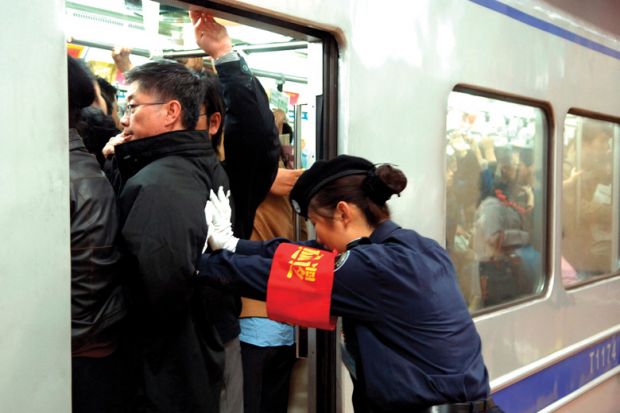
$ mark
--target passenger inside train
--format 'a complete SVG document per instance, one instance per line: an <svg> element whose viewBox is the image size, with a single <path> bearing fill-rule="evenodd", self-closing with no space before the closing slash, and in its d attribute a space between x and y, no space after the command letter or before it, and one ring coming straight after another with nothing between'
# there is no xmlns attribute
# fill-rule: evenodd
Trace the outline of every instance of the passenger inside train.
<svg viewBox="0 0 620 413"><path fill-rule="evenodd" d="M566 212L563 229L566 259L576 269L579 279L586 279L611 272L613 267L611 245L612 212L611 208L612 162L611 147L612 129L604 122L589 120L582 124L581 142L573 142L571 146L580 145L581 152L579 172L579 176L565 177L571 181L564 185L564 204ZM575 165L577 161L572 150L572 156L566 158L568 164ZM571 172L575 166L571 166Z"/></svg>
<svg viewBox="0 0 620 413"><path fill-rule="evenodd" d="M112 187L103 174L97 161L88 151L77 128L84 112L90 110L96 100L94 78L81 63L68 55L69 137L71 241L71 304L72 400L74 411L90 412L95 411L122 411L126 405L127 372L124 351L121 347L123 327L127 314L127 305L123 292L125 274L120 247L118 243L119 220L117 204ZM82 127L81 132L88 132Z"/></svg>
<svg viewBox="0 0 620 413"><path fill-rule="evenodd" d="M542 243L539 237L544 209L540 192L541 182L536 179L541 167L541 145L544 127L541 112L523 106L453 91L449 104L447 146L448 179L447 184L447 249L455 265L461 289L472 312L506 303L539 293L544 285Z"/></svg>

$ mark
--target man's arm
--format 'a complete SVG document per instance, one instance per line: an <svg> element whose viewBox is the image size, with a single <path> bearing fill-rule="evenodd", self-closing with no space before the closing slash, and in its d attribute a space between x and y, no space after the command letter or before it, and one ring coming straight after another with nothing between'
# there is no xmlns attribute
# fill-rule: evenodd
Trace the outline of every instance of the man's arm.
<svg viewBox="0 0 620 413"><path fill-rule="evenodd" d="M225 131L224 148L226 159L226 169L229 176L231 189L237 213L233 229L240 238L250 238L256 210L269 191L277 173L280 146L273 116L269 108L267 96L257 79L251 75L246 63L242 60L216 64L221 83L227 111L224 130Z"/></svg>
<svg viewBox="0 0 620 413"><path fill-rule="evenodd" d="M112 53L112 57L117 69L124 73L128 71L134 67L129 57L131 50L130 48L122 47L114 47Z"/></svg>
<svg viewBox="0 0 620 413"><path fill-rule="evenodd" d="M236 210L236 216L233 229L237 237L247 239L251 234L255 211L268 192L276 176L280 151L279 139L273 115L270 109L267 96L259 81L253 76L244 59L232 50L232 44L224 26L220 25L209 14L191 11L190 16L194 24L196 40L198 45L215 60L215 64L222 87L223 96L226 107L224 149L225 147L226 166Z"/></svg>

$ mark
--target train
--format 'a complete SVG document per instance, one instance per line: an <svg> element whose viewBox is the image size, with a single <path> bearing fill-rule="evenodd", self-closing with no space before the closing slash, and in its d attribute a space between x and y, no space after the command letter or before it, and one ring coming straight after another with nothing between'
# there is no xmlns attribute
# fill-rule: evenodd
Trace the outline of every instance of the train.
<svg viewBox="0 0 620 413"><path fill-rule="evenodd" d="M68 51L86 60L94 71L119 87L119 102L123 99L122 79L115 70L109 52L119 43L132 48L134 63L157 57L184 59L205 57L188 39L187 9L207 9L227 24L235 49L246 54L249 65L269 92L270 104L285 109L294 128L297 165L306 168L314 161L348 153L399 166L410 181L403 195L389 203L395 221L443 244L451 255L464 296L481 337L493 398L507 412L618 412L620 388L620 99L620 32L580 17L592 4L572 2L573 10L562 9L559 1L515 0L342 0L338 1L232 0L203 1L95 0L5 2L1 20L2 91L2 148L0 155L0 222L2 233L0 288L0 410L16 412L67 412L71 410L69 190L66 61ZM289 412L352 412L350 379L341 362L340 332L298 329L298 361L291 390ZM620 7L612 1L596 3L603 11L620 20Z"/></svg>

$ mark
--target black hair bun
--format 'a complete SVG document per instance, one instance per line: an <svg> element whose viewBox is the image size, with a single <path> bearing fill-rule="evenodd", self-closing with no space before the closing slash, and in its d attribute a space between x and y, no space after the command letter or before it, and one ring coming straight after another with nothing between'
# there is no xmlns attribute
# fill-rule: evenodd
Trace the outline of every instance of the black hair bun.
<svg viewBox="0 0 620 413"><path fill-rule="evenodd" d="M403 172L399 169L395 168L391 165L387 164L382 164L377 167L375 174L385 186L389 190L390 196L394 194L400 194L406 187L407 183L407 179ZM390 198L388 197L386 200Z"/></svg>
<svg viewBox="0 0 620 413"><path fill-rule="evenodd" d="M375 169L369 171L367 176L363 182L363 189L367 196L378 205L381 206L385 205L386 201L390 199L392 195L400 193L405 188L407 181L405 175L399 170L389 165L385 164L379 166Z"/></svg>

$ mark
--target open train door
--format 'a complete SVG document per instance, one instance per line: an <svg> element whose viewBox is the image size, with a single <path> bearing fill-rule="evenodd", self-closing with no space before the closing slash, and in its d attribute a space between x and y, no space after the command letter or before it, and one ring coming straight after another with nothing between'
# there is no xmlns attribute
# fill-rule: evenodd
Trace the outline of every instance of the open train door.
<svg viewBox="0 0 620 413"><path fill-rule="evenodd" d="M278 12L249 6L242 8L239 2L234 2L234 8L221 2L199 1L182 2L139 0L74 0L66 2L66 30L68 51L76 57L84 59L94 73L118 88L118 98L121 108L125 95L124 78L112 61L111 50L115 47L126 47L131 49L130 59L135 66L154 58L164 58L182 60L201 58L204 65L210 65L210 58L197 48L187 10L199 7L209 9L219 22L226 26L235 50L244 55L249 67L259 79L268 94L271 108L282 110L292 131L281 137L281 142L289 148L291 167L308 169L317 159L329 159L337 155L338 46L331 33L301 24L299 19L287 17ZM310 329L298 329L296 331L297 361L294 367L289 403L289 412L333 412L337 410L340 367L336 333ZM306 221L290 216L296 227L296 237L313 237L313 229Z"/></svg>

